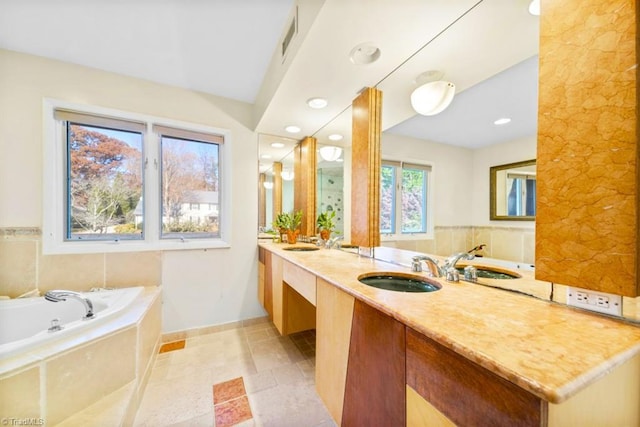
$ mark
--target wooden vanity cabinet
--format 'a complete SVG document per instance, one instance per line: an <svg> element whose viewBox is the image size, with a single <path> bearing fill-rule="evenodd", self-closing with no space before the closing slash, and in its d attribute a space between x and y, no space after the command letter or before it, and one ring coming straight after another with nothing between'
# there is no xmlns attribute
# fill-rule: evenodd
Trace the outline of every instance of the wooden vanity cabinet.
<svg viewBox="0 0 640 427"><path fill-rule="evenodd" d="M281 335L288 335L292 333L315 328L315 322L316 276L263 248L259 248L259 267L258 298Z"/></svg>
<svg viewBox="0 0 640 427"><path fill-rule="evenodd" d="M492 427L497 426L537 426L546 425L547 413L547 402L485 369L408 327L406 327L406 382L408 399L407 404L407 425L433 425L432 418L441 417L441 425L467 425ZM434 411L442 413L438 416Z"/></svg>

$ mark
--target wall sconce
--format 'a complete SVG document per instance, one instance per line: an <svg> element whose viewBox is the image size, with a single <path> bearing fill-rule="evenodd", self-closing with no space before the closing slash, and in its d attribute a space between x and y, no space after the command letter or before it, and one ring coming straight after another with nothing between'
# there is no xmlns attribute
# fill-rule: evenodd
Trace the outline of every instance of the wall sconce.
<svg viewBox="0 0 640 427"><path fill-rule="evenodd" d="M319 151L321 158L326 161L335 161L339 158L342 153L342 149L340 147L330 146L322 146Z"/></svg>
<svg viewBox="0 0 640 427"><path fill-rule="evenodd" d="M283 180L289 181L293 180L294 176L294 172L292 171L284 171L284 169L281 173L281 176Z"/></svg>
<svg viewBox="0 0 640 427"><path fill-rule="evenodd" d="M264 183L263 181L263 185L265 189L272 189L273 187L273 182L269 182L265 181Z"/></svg>
<svg viewBox="0 0 640 427"><path fill-rule="evenodd" d="M417 113L427 116L435 115L446 109L452 101L455 94L455 84L442 80L443 72L431 70L421 74L416 80L420 86L413 91L411 95L411 105Z"/></svg>

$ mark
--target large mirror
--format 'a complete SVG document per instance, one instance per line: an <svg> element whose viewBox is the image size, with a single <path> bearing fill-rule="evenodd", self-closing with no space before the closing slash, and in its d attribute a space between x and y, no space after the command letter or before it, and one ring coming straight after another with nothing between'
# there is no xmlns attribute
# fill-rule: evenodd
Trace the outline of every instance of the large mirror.
<svg viewBox="0 0 640 427"><path fill-rule="evenodd" d="M490 167L490 220L513 220L534 221L536 210L536 159Z"/></svg>

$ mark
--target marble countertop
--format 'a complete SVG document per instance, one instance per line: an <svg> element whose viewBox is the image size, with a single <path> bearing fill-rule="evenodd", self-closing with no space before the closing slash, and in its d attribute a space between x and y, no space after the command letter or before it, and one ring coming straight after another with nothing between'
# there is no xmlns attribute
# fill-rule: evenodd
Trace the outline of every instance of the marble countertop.
<svg viewBox="0 0 640 427"><path fill-rule="evenodd" d="M622 320L577 309L531 296L462 281L455 283L432 278L441 285L440 291L425 293L406 293L383 290L368 286L356 280L360 274L376 271L412 273L408 267L412 253L388 248L376 248L376 257L381 256L391 262L362 257L345 251L324 249L307 252L285 251L288 245L260 241L260 246L308 271L480 365L551 403L561 403L640 352L640 327ZM548 292L536 284L532 272L518 271L524 277L509 281L512 288L532 295Z"/></svg>

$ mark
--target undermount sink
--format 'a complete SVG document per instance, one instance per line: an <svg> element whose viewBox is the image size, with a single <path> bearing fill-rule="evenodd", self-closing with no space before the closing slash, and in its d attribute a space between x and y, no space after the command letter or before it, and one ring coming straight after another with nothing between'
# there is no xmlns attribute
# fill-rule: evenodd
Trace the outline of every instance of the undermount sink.
<svg viewBox="0 0 640 427"><path fill-rule="evenodd" d="M401 292L431 292L439 290L442 286L429 282L425 277L414 275L395 272L375 272L361 275L357 279L362 283L377 288Z"/></svg>
<svg viewBox="0 0 640 427"><path fill-rule="evenodd" d="M301 252L308 251L316 251L320 248L317 247L309 246L291 246L283 248L283 250L290 251L303 251Z"/></svg>
<svg viewBox="0 0 640 427"><path fill-rule="evenodd" d="M518 273L511 273L504 270L491 268L486 266L475 266L477 270L477 278L498 279L517 279L521 277ZM462 276L464 273L464 267L456 267L456 268Z"/></svg>

